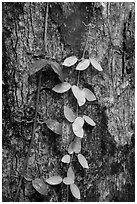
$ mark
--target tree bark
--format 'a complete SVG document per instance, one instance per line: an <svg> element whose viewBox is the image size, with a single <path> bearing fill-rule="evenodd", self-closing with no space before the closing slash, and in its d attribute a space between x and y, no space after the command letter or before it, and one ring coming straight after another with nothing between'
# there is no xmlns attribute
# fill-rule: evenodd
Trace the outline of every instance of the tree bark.
<svg viewBox="0 0 137 204"><path fill-rule="evenodd" d="M134 97L135 93L135 47L134 43L135 35L135 7L134 3L95 3L85 2L75 3L71 2L53 3L49 3L49 13L47 35L47 53L44 53L43 44L43 40L45 20L45 9L47 4L43 2L37 3L32 2L18 3L3 3L3 39L2 43L3 47L3 68L2 72L3 76L3 159L3 201L9 202L14 201L15 196L21 175L21 171L28 151L31 139L35 112L36 100L36 96L39 72L30 77L30 68L33 62L37 59L43 58L55 60L60 63L68 56L75 55L80 58L84 50L88 34L89 35L85 52L85 57L91 56L97 59L103 68L103 72L99 72L91 66L80 74L79 81L80 86L88 88L93 91L97 99L95 102L88 102L83 106L79 108L79 114L86 115L94 119L96 125L93 129L87 125L84 126L84 137L82 140L82 153L86 158L89 165L89 169L85 170L79 164L75 155L73 159L73 165L76 177L76 183L80 190L81 196L81 202L131 202L135 201L135 171L134 167L135 115L135 101ZM62 184L55 186L47 185L47 192L45 196L38 193L33 187L31 181L36 178L41 178L45 181L49 176L58 175L66 177L67 167L61 163L61 159L67 152L68 146L73 137L63 112L63 106L66 105L76 110L76 101L71 92L67 92L61 95L52 91L52 88L60 82L57 76L53 71L49 70L47 65L47 69L42 73L41 90L40 95L38 116L34 142L23 180L19 191L18 202L38 202L43 201L52 202L62 202L67 200L67 188ZM63 134L60 136L52 132L45 124L48 119L58 120L56 121L63 123ZM73 85L77 83L77 71L72 74L71 70L64 68L66 79ZM68 202L77 201L69 190L68 195Z"/></svg>

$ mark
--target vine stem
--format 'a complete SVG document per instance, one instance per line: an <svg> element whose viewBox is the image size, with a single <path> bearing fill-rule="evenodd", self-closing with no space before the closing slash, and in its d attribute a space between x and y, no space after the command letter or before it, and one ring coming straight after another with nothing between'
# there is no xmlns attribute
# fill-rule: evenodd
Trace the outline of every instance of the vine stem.
<svg viewBox="0 0 137 204"><path fill-rule="evenodd" d="M22 171L18 187L15 195L14 202L16 202L19 194L22 182L28 162L31 152L32 147L34 142L35 136L35 131L37 123L37 118L39 106L39 102L40 94L41 85L42 71L40 71L39 76L38 82L37 95L36 103L35 114L34 121L33 125L32 136L30 144L27 155L24 162ZM48 19L48 9L49 5L47 1L46 11L45 22L44 37L43 42L44 40L44 50L46 53L47 49L47 35Z"/></svg>
<svg viewBox="0 0 137 204"><path fill-rule="evenodd" d="M80 74L80 71L78 71L77 86L79 85ZM77 105L76 112L77 118L78 116L78 102Z"/></svg>
<svg viewBox="0 0 137 204"><path fill-rule="evenodd" d="M16 202L18 197L22 182L22 181L24 177L25 172L29 158L31 151L32 146L33 146L35 135L35 131L37 120L38 107L39 101L40 90L41 84L41 79L42 75L40 71L40 73L38 82L37 97L36 105L35 116L33 126L32 136L30 144L27 155L24 162L22 171L21 176L17 190L15 197L14 202Z"/></svg>
<svg viewBox="0 0 137 204"><path fill-rule="evenodd" d="M87 48L88 40L90 32L90 28L89 27L88 37L87 35L86 44L83 52L82 59L83 59L85 54L86 48ZM77 87L79 85L80 75L80 71L78 71L77 82ZM69 200L68 201L69 198L69 186L67 186L67 203ZM78 118L78 112L79 106L78 108L78 104L77 102L76 114ZM70 168L72 166L73 154L72 155L71 160L69 166Z"/></svg>
<svg viewBox="0 0 137 204"><path fill-rule="evenodd" d="M67 184L67 201L65 202L69 202L69 186ZM80 71L78 71L77 84L78 87L80 75ZM70 168L72 165L73 155L74 155L73 153L70 161L69 166ZM76 112L77 118L78 116L78 104L77 102Z"/></svg>
<svg viewBox="0 0 137 204"><path fill-rule="evenodd" d="M67 184L67 201L65 202L69 202L69 186ZM77 84L78 87L80 75L80 71L78 71ZM70 168L72 165L73 155L73 153L70 161L69 166ZM77 105L76 112L77 118L78 116L78 102Z"/></svg>
<svg viewBox="0 0 137 204"><path fill-rule="evenodd" d="M90 26L89 27L88 35L86 40L85 48L84 48L83 55L82 55L82 59L84 59L85 53L88 44L89 34L90 34ZM80 79L80 71L78 71L77 86L79 85L79 79ZM76 113L78 118L78 104L77 104L77 110L76 110ZM89 24L90 25L90 24Z"/></svg>

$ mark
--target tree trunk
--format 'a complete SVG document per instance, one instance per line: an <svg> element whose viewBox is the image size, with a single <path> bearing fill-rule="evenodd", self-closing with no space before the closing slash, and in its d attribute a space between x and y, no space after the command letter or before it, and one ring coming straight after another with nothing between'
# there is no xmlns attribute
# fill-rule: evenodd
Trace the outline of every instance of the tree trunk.
<svg viewBox="0 0 137 204"><path fill-rule="evenodd" d="M19 3L3 3L3 37L2 41L3 49L2 71L3 77L3 163L3 201L8 202L14 201L15 195L17 195L17 201L22 202L38 202L45 201L49 202L78 201L71 193L69 189L63 183L53 186L46 184L46 192L43 196L35 189L32 181L37 178L43 179L44 183L50 176L59 175L65 177L67 173L67 165L61 162L62 157L67 153L67 149L74 136L70 127L70 123L64 118L64 105L69 106L80 115L86 115L92 118L96 124L95 128L84 123L84 136L82 139L82 147L81 152L88 162L89 169L83 169L77 161L77 154L74 154L72 163L75 174L75 183L79 188L81 196L80 202L131 202L135 201L134 152L135 128L135 102L134 98L135 88L135 47L134 43L135 35L135 7L134 3L95 3L85 2L76 3L70 2L58 3L49 3L48 19L47 23L47 39L46 43L47 47L46 54L44 51L44 42L46 14L47 3L42 2L38 3L31 2ZM95 95L97 100L92 102L87 101L84 105L78 108L75 98L70 90L62 94L55 93L52 88L61 82L56 71L56 73L47 64L42 72L39 104L33 144L31 150L24 174L22 171L30 146L36 113L37 94L40 72L40 68L36 66L35 70L31 70L32 63L42 59L51 60L60 64L69 56L75 55L80 59L84 53L85 58L91 57L96 59L101 65L104 71L100 72L90 65L86 70L78 72L74 70L74 66L70 68L63 67L63 73L66 77L65 81L73 85L79 84L80 88L89 88ZM48 119L57 121L63 124L61 135L56 134L46 125ZM19 184L22 174L23 178L19 188Z"/></svg>

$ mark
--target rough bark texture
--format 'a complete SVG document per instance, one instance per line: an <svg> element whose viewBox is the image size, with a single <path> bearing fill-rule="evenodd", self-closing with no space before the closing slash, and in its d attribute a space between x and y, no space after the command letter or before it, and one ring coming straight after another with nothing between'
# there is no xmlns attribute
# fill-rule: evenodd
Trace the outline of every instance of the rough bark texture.
<svg viewBox="0 0 137 204"><path fill-rule="evenodd" d="M86 202L117 202L134 201L134 135L134 127L135 123L134 118L135 107L134 100L134 47L135 17L134 3L69 3L50 3L49 8L47 51L46 55L61 63L67 56L74 55L81 57L85 46L89 28L87 25L91 23L90 28L90 32L86 49L85 55L95 57L102 64L103 72L99 72L95 70L91 66L80 74L79 83L81 87L86 87L93 91L98 101L92 102L88 102L83 106L79 108L79 114L85 114L93 118L96 123L95 127L84 126L85 132L82 141L82 153L87 159L89 166L89 170L83 170L74 155L73 165L76 177L76 183L80 190L81 194L81 201ZM3 3L3 110L3 201L13 201L17 188L22 168L29 146L32 134L33 121L36 102L36 96L38 77L39 72L33 76L29 77L29 69L35 58L39 58L43 53L43 40L46 3L29 3ZM38 121L34 143L26 170L26 176L23 180L18 198L19 202L26 201L58 201L62 202L67 200L67 189L64 184L53 186L47 185L47 195L43 196L38 193L33 187L31 181L24 179L29 177L33 178L43 178L44 182L49 176L56 175L66 176L67 166L61 163L62 156L66 154L68 145L73 136L68 123L64 117L63 106L67 104L76 111L76 101L70 91L63 94L57 94L50 89L60 82L56 74L51 71L45 71L42 75L42 89L40 97ZM47 128L46 124L42 122L48 119L55 119L59 122L63 122L63 132L62 136L57 135ZM77 70L72 75L71 70L66 70L67 80L72 84L77 84ZM73 197L69 191L69 201L78 201Z"/></svg>

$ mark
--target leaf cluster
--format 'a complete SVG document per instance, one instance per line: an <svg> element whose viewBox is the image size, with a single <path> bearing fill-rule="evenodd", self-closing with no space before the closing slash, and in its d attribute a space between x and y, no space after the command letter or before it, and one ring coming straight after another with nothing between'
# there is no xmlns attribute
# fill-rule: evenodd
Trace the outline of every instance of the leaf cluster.
<svg viewBox="0 0 137 204"><path fill-rule="evenodd" d="M63 182L65 185L69 185L70 186L70 190L72 194L75 198L80 199L80 191L78 187L75 183L75 175L73 170L72 165L73 154L75 153L78 161L81 166L85 169L89 169L88 161L86 159L81 153L81 141L84 136L84 131L83 127L85 122L89 125L94 127L96 124L93 120L93 119L86 115L78 115L78 111L77 113L73 111L70 107L66 106L64 106L64 116L71 125L74 134L74 138L70 144L69 145L67 150L69 154L65 154L62 158L61 161L66 164L69 165L67 173L67 176L64 178L58 175L56 176L52 176L47 179L46 178L46 184L43 180L39 179L32 180L32 184L35 189L40 193L44 195L46 194L47 187L47 183L51 185L58 185ZM34 64L33 65L30 70L30 75L32 75L44 68L46 69L46 66L49 65L54 71L58 75L61 82L53 87L52 90L58 94L61 94L71 90L75 99L77 100L77 103L79 107L83 106L86 102L86 100L90 102L95 101L96 97L92 91L86 88L81 89L78 85L74 85L69 83L69 82L64 81L62 70L63 66L70 68L72 66L76 65L75 70L80 71L86 70L90 65L90 64L96 69L99 71L103 71L100 65L95 59L90 57L91 58L85 59L83 58L79 60L76 56L71 56L67 58L66 58L62 64L61 65L58 63L54 61L45 59L41 59L39 60ZM59 135L62 135L62 126L63 124L55 120L48 119L45 122L48 128L52 131Z"/></svg>

